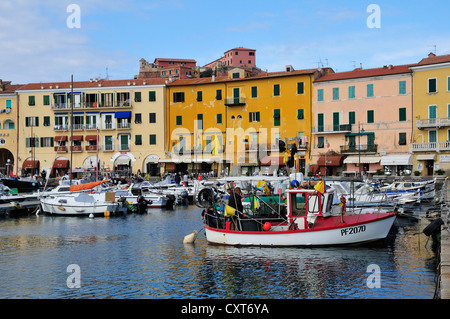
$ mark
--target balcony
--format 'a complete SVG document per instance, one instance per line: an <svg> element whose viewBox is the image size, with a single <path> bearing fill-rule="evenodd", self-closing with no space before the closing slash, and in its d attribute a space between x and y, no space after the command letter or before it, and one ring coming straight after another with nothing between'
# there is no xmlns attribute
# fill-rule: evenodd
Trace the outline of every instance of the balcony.
<svg viewBox="0 0 450 319"><path fill-rule="evenodd" d="M228 106L242 106L246 104L245 99L244 97L237 97L233 98L226 98L224 104Z"/></svg>
<svg viewBox="0 0 450 319"><path fill-rule="evenodd" d="M343 154L357 154L362 153L366 154L371 153L376 153L378 145L376 144L365 145L361 144L362 145L352 145L354 146L346 145L340 146L340 153Z"/></svg>
<svg viewBox="0 0 450 319"><path fill-rule="evenodd" d="M96 124L85 124L84 127L85 130L95 130L99 128L100 127Z"/></svg>
<svg viewBox="0 0 450 319"><path fill-rule="evenodd" d="M416 127L419 129L432 128L449 127L450 125L450 118L432 118L430 119L418 119L416 122Z"/></svg>
<svg viewBox="0 0 450 319"><path fill-rule="evenodd" d="M340 125L314 126L312 129L312 133L315 134L327 134L346 133L350 133L352 130L352 124L340 124Z"/></svg>
<svg viewBox="0 0 450 319"><path fill-rule="evenodd" d="M450 150L450 141L445 141L447 142L436 142L416 143L411 143L410 146L410 151L414 152L418 152L433 151L433 152L448 151Z"/></svg>
<svg viewBox="0 0 450 319"><path fill-rule="evenodd" d="M128 144L121 144L119 145L120 149L118 150L123 151L129 151L130 149L130 145Z"/></svg>
<svg viewBox="0 0 450 319"><path fill-rule="evenodd" d="M68 152L67 146L55 146L54 149L55 152L62 153L62 152L67 153L67 150Z"/></svg>
<svg viewBox="0 0 450 319"><path fill-rule="evenodd" d="M83 150L81 145L74 145L76 146L71 146L72 153L73 152L82 152Z"/></svg>
<svg viewBox="0 0 450 319"><path fill-rule="evenodd" d="M103 145L103 147L100 147L104 150L102 151L114 151L114 145L112 144L104 144L106 145Z"/></svg>
<svg viewBox="0 0 450 319"><path fill-rule="evenodd" d="M63 125L54 125L53 128L55 131L66 131L70 130L70 125L66 124L61 124Z"/></svg>
<svg viewBox="0 0 450 319"><path fill-rule="evenodd" d="M111 108L131 108L133 104L129 101L118 101L114 103L112 102L105 102L101 103L95 102L85 102L74 105L74 109L78 110L82 109ZM54 103L50 105L50 109L59 111L62 110L69 110L72 108L71 107L70 103L60 103L54 104Z"/></svg>
<svg viewBox="0 0 450 319"><path fill-rule="evenodd" d="M130 129L131 127L131 123L129 122L120 122L118 123L117 124L117 129Z"/></svg>
<svg viewBox="0 0 450 319"><path fill-rule="evenodd" d="M97 151L97 145L86 145L85 148L86 151Z"/></svg>

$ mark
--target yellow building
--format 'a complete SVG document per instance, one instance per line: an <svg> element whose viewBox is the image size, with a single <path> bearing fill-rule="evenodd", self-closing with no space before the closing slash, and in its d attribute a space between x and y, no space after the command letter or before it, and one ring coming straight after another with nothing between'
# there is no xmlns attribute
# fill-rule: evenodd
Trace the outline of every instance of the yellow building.
<svg viewBox="0 0 450 319"><path fill-rule="evenodd" d="M16 162L18 148L17 147L18 138L17 131L18 128L17 123L19 115L16 90L23 85L13 85L8 81L2 81L0 78L0 173L6 175L11 175L9 174L17 175L17 167Z"/></svg>
<svg viewBox="0 0 450 319"><path fill-rule="evenodd" d="M413 92L413 107L415 122L413 143L409 146L413 156L414 171L422 176L430 176L436 174L441 170L448 172L450 169L450 61L450 55L436 56L431 52L427 58L422 59L418 64L412 66L414 87Z"/></svg>
<svg viewBox="0 0 450 319"><path fill-rule="evenodd" d="M158 162L164 154L164 119L165 83L164 79L98 80L73 82L73 90L70 82L48 83L33 83L22 86L18 91L20 115L18 126L19 140L17 162L19 171L23 174L39 173L45 170L48 176L62 176L71 166L74 171L94 171L96 166L103 170L113 170L131 173L149 173L154 176L160 173Z"/></svg>
<svg viewBox="0 0 450 319"><path fill-rule="evenodd" d="M167 148L173 161L169 167L174 170L213 170L219 174L223 170L234 175L251 174L260 171L264 174L272 174L272 170L285 163L278 149L278 140L283 140L288 150L294 142L298 150L295 160L296 171L305 172L305 167L309 162L309 142L311 134L312 81L322 73L331 71L331 69L313 69L293 71L291 67L285 72L266 73L251 76L248 71L237 68L230 70L227 76L174 81L167 85ZM217 144L221 144L217 158L212 154ZM185 150L184 155L175 159L181 149Z"/></svg>

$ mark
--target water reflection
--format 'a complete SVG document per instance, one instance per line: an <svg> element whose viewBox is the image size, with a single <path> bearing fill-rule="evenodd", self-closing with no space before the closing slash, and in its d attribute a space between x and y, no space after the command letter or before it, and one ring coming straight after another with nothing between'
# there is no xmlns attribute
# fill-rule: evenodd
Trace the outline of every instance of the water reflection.
<svg viewBox="0 0 450 319"><path fill-rule="evenodd" d="M239 248L208 245L204 235L200 235L194 245L182 245L184 235L201 228L199 208L190 206L176 209L172 211L154 210L145 215L133 215L117 218L84 218L41 216L29 216L18 219L0 219L0 298L221 298L432 298L434 290L435 263L434 252L425 247L426 237L419 231L424 228L420 221L400 220L387 245L365 248ZM81 268L81 289L69 289L66 284L67 266L74 263ZM375 263L381 267L381 289L371 289L367 287L367 266Z"/></svg>

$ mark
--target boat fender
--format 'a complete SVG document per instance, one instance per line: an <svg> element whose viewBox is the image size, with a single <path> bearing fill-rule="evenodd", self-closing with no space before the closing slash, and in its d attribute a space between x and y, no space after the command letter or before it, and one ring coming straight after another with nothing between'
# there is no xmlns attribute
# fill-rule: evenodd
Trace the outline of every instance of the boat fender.
<svg viewBox="0 0 450 319"><path fill-rule="evenodd" d="M341 194L340 201L342 205L342 211L345 212L346 210L346 198L342 195Z"/></svg>
<svg viewBox="0 0 450 319"><path fill-rule="evenodd" d="M265 231L269 231L271 227L271 223L269 222L265 222L263 226L263 230Z"/></svg>
<svg viewBox="0 0 450 319"><path fill-rule="evenodd" d="M65 208L61 206L57 206L57 208L63 211L65 211Z"/></svg>
<svg viewBox="0 0 450 319"><path fill-rule="evenodd" d="M439 233L440 231L441 225L445 224L441 218L437 218L426 227L423 231L423 232L426 236L435 235Z"/></svg>

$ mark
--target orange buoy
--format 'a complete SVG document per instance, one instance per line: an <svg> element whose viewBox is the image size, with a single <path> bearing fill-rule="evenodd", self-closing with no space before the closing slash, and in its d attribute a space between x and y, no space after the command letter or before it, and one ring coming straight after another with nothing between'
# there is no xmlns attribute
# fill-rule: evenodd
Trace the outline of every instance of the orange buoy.
<svg viewBox="0 0 450 319"><path fill-rule="evenodd" d="M271 223L269 222L265 222L263 226L263 230L265 231L269 231L271 227Z"/></svg>

